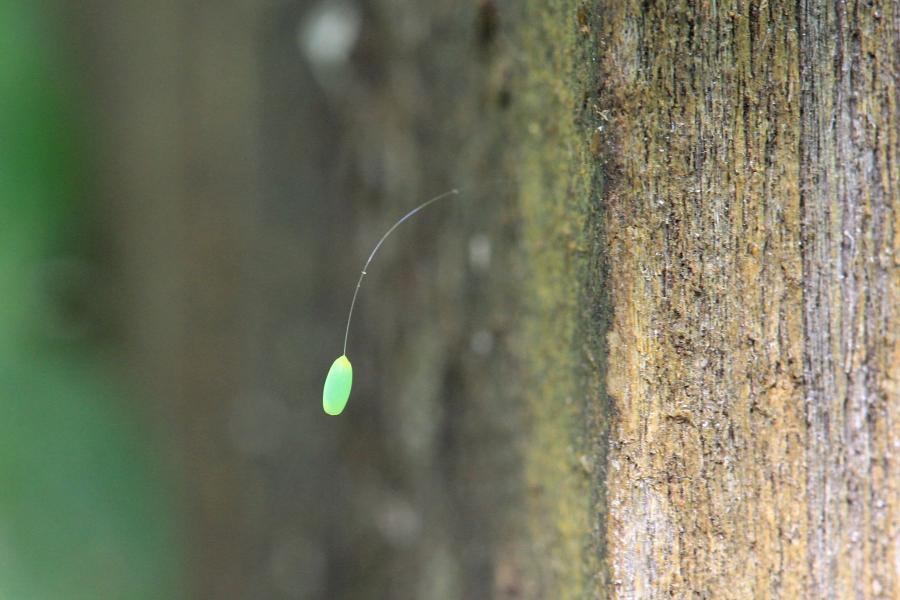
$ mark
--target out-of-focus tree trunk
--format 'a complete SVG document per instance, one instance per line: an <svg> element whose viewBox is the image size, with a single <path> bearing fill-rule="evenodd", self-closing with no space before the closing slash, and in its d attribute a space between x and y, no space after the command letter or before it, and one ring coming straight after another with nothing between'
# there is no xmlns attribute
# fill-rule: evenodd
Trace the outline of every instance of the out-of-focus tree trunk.
<svg viewBox="0 0 900 600"><path fill-rule="evenodd" d="M412 598L895 597L900 594L900 468L893 455L899 437L900 208L900 5L896 2L575 2L447 1L107 3L96 0L100 95L108 100L109 197L118 199L122 263L133 354L178 424L187 477L198 598ZM345 311L362 260L383 231L406 209L453 186L464 193L398 230L368 273L349 341L357 382L346 414L337 420L320 414L323 372L340 351ZM325 14L352 34L350 54L320 54L308 44Z"/></svg>

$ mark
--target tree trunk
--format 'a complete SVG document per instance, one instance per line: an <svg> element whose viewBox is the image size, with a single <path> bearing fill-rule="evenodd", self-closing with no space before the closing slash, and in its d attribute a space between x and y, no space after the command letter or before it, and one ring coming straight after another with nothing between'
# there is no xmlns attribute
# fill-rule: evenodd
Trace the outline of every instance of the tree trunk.
<svg viewBox="0 0 900 600"><path fill-rule="evenodd" d="M900 594L897 465L891 456L899 433L891 415L898 410L898 276L897 245L900 121L896 75L900 60L900 5L896 3L802 3L728 5L625 5L602 11L602 106L610 113L612 159L604 192L613 312L607 385L612 411L608 476L608 557L615 594L620 596L797 597L895 597Z"/></svg>
<svg viewBox="0 0 900 600"><path fill-rule="evenodd" d="M167 88L139 76L110 87L132 104L114 115L109 149L138 141L141 159L112 164L106 181L124 182L120 244L126 272L157 275L123 280L138 306L128 343L148 380L158 382L181 426L181 448L187 457L197 597L268 598L837 598L900 597L900 464L891 456L900 438L900 314L900 86L900 4L896 2L700 2L372 0L343 4L277 1L262 3L120 4L119 18L144 34L168 14L173 52L123 54L105 69L110 81L156 63ZM462 193L405 223L382 249L365 280L348 345L357 381L345 416L326 418L319 405L326 368L340 352L346 309L363 259L385 229L411 206L455 186ZM328 10L353 40L350 55L323 55L308 45ZM109 41L121 29L113 18L97 35ZM166 205L146 204L164 190ZM162 122L175 137L159 138Z"/></svg>

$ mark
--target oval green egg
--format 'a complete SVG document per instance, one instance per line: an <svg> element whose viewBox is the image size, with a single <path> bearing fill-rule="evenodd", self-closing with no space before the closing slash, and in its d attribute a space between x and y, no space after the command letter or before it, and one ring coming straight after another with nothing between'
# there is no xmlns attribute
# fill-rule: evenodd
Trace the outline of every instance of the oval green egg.
<svg viewBox="0 0 900 600"><path fill-rule="evenodd" d="M344 409L348 401L352 385L352 366L347 356L343 355L334 361L326 377L323 392L323 410L330 415L339 415Z"/></svg>

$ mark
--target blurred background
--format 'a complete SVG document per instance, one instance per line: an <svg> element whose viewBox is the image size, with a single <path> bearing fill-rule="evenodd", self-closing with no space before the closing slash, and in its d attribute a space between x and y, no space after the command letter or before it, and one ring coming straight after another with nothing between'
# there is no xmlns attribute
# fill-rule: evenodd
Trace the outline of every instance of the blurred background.
<svg viewBox="0 0 900 600"><path fill-rule="evenodd" d="M517 221L510 149L519 54L504 32L519 16L511 3L488 0L266 0L0 1L0 598L449 598L518 597L524 593L514 558L522 550L516 514L521 493L518 391L511 325L518 311ZM348 351L357 379L348 409L339 419L322 415L321 386L330 363L340 354L346 312L362 260L386 228L407 209L454 186L464 197L428 211L394 235L371 268L358 305Z"/></svg>

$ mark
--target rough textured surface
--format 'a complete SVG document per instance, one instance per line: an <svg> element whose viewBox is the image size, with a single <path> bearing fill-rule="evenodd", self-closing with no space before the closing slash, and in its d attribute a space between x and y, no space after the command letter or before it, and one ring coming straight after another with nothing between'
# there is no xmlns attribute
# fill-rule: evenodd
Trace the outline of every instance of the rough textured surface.
<svg viewBox="0 0 900 600"><path fill-rule="evenodd" d="M895 564L897 489L893 454L897 431L890 413L897 411L897 264L896 260L897 132L898 3L646 3L605 3L603 9L601 106L610 114L609 243L614 320L610 341L608 389L615 411L609 458L609 561L617 597L892 597L900 593Z"/></svg>
<svg viewBox="0 0 900 600"><path fill-rule="evenodd" d="M900 407L898 336L900 329L900 245L900 83L900 6L897 2L835 3L800 2L798 20L802 41L800 147L805 354L804 361L806 413L807 509L809 521L808 558L811 593L819 597L897 597L900 593L900 523L897 512L900 508L900 465L894 456L900 439L897 418Z"/></svg>

